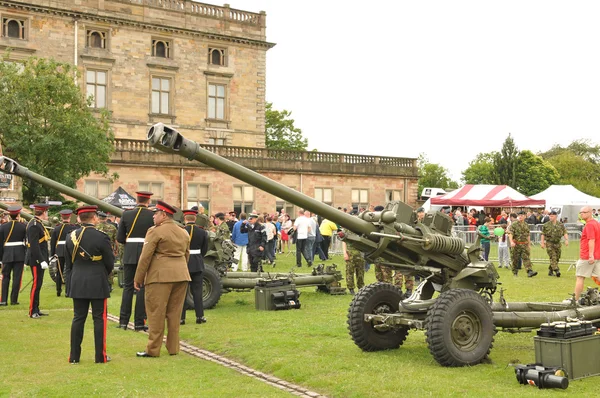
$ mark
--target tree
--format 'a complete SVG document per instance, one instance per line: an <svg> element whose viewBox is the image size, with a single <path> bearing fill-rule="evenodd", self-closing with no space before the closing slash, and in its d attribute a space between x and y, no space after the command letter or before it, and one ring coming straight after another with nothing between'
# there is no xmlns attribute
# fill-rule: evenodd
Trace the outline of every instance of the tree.
<svg viewBox="0 0 600 398"><path fill-rule="evenodd" d="M278 149L289 150L306 151L308 144L308 140L303 138L301 129L294 126L294 119L290 118L292 113L286 110L278 111L272 109L272 103L267 102L265 111L266 141L266 147L270 149Z"/></svg>
<svg viewBox="0 0 600 398"><path fill-rule="evenodd" d="M32 170L70 187L75 187L76 181L92 172L106 175L113 146L114 137L108 123L107 113L101 113L97 118L88 106L92 103L74 83L75 70L73 66L48 59L29 58L23 65L6 62L0 62L0 88L3 94L0 98L0 141L5 155L10 157ZM23 198L25 203L32 203L42 196L61 197L56 192L24 178L23 185Z"/></svg>
<svg viewBox="0 0 600 398"><path fill-rule="evenodd" d="M448 170L439 164L430 163L428 159L424 153L420 153L417 162L419 171L418 194L420 195L425 187L432 187L446 189L454 189L458 188L458 183L452 180L448 175Z"/></svg>
<svg viewBox="0 0 600 398"><path fill-rule="evenodd" d="M497 179L496 170L494 164L494 159L497 155L497 152L478 154L474 160L470 162L468 168L462 172L462 181L466 184L493 184Z"/></svg>
<svg viewBox="0 0 600 398"><path fill-rule="evenodd" d="M516 185L512 187L525 195L530 196L543 191L551 185L558 183L560 176L556 168L539 156L534 154L528 150L522 150L517 157L517 166L515 169L515 177Z"/></svg>
<svg viewBox="0 0 600 398"><path fill-rule="evenodd" d="M494 163L496 179L495 183L501 185L508 185L516 189L516 163L519 151L515 144L510 132L504 143L500 152L494 154Z"/></svg>

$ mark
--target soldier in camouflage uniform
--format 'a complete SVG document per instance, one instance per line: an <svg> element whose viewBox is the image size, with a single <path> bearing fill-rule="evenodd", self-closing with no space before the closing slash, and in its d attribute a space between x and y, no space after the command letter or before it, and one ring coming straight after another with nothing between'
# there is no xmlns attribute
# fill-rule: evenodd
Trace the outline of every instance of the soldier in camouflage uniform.
<svg viewBox="0 0 600 398"><path fill-rule="evenodd" d="M220 213L215 214L215 224L217 225L216 234L219 239L219 237L225 240L230 240L231 238L231 232L226 222L225 221L225 217L224 213L220 212Z"/></svg>
<svg viewBox="0 0 600 398"><path fill-rule="evenodd" d="M346 262L346 284L351 294L355 294L355 288L354 277L356 274L356 288L361 289L364 285L365 260L362 253L345 242L343 242L344 259Z"/></svg>
<svg viewBox="0 0 600 398"><path fill-rule="evenodd" d="M375 262L375 272L376 280L379 282L392 283L392 270L390 267L382 265L379 264L380 258Z"/></svg>
<svg viewBox="0 0 600 398"><path fill-rule="evenodd" d="M561 239L564 235L565 241L565 246L568 246L568 235L565 227L563 223L557 221L557 213L554 211L550 211L550 220L543 225L541 237L541 247L546 249L550 259L549 271L548 275L560 277L561 275L558 265L561 254Z"/></svg>
<svg viewBox="0 0 600 398"><path fill-rule="evenodd" d="M528 277L532 277L537 275L537 272L532 270L530 259L530 232L528 224L524 222L525 216L525 212L521 210L518 214L518 220L511 224L507 232L510 239L511 249L511 266L514 276L518 276L518 267L519 259L522 259L522 263L527 270Z"/></svg>
<svg viewBox="0 0 600 398"><path fill-rule="evenodd" d="M402 286L404 282L405 288L405 297L409 298L412 293L414 288L414 284L415 280L414 276L406 275L403 274L397 270L394 272L393 284L398 287L402 290Z"/></svg>
<svg viewBox="0 0 600 398"><path fill-rule="evenodd" d="M99 222L96 226L96 229L103 232L108 236L111 243L111 247L115 256L119 255L118 243L116 242L117 232L117 228L113 225L107 219L107 214L103 212L98 213L99 218ZM112 270L108 276L108 280L110 285L110 289L112 292L114 281L113 282L114 273Z"/></svg>

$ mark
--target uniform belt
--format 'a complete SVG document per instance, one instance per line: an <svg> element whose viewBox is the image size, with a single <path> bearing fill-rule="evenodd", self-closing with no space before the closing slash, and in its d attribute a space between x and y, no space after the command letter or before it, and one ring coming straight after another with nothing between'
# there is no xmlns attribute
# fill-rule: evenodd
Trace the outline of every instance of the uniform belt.
<svg viewBox="0 0 600 398"><path fill-rule="evenodd" d="M201 254L201 250L199 249L193 249L195 250L190 250L189 253L192 254Z"/></svg>
<svg viewBox="0 0 600 398"><path fill-rule="evenodd" d="M5 247L12 246L25 246L25 243L23 242L8 242L4 244Z"/></svg>
<svg viewBox="0 0 600 398"><path fill-rule="evenodd" d="M58 240L57 245L63 245L67 242L64 240L60 241L59 242Z"/></svg>
<svg viewBox="0 0 600 398"><path fill-rule="evenodd" d="M126 241L126 243L143 243L145 242L145 238L127 238Z"/></svg>

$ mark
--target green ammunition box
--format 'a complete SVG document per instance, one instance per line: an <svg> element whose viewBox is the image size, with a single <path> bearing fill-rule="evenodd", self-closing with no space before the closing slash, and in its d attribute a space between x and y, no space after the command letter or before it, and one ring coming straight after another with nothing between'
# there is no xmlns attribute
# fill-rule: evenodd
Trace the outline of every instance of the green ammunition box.
<svg viewBox="0 0 600 398"><path fill-rule="evenodd" d="M275 310L280 310L296 308L300 308L299 295L301 294L296 290L296 286L287 279L282 279L278 280L262 280L258 281L254 290L255 292L255 308L258 310L264 310L268 311Z"/></svg>
<svg viewBox="0 0 600 398"><path fill-rule="evenodd" d="M559 367L565 370L569 379L574 380L591 376L600 375L600 335L594 335L565 339L560 339L534 336L534 342L536 363L539 363L546 367Z"/></svg>

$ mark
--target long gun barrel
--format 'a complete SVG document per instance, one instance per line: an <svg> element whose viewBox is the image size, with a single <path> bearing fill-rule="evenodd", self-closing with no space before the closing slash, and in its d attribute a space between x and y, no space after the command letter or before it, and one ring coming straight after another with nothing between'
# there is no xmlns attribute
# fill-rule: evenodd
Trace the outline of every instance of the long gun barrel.
<svg viewBox="0 0 600 398"><path fill-rule="evenodd" d="M72 197L82 202L92 205L97 205L99 209L110 213L120 217L122 216L123 210L115 206L109 204L101 200L84 194L72 188L66 186L34 172L23 166L14 160L4 156L0 156L0 169L7 173L15 175L35 181L47 187L49 187L61 193Z"/></svg>
<svg viewBox="0 0 600 398"><path fill-rule="evenodd" d="M201 148L199 144L184 137L178 132L160 123L149 128L148 139L152 145L166 152L176 153L189 159L194 159L237 178L247 183L322 216L356 233L368 235L372 232L376 232L377 228L371 223L342 212L330 206L263 176L258 173L243 167L230 160L221 157L207 150Z"/></svg>

